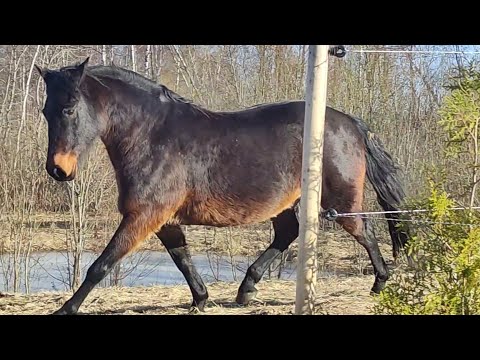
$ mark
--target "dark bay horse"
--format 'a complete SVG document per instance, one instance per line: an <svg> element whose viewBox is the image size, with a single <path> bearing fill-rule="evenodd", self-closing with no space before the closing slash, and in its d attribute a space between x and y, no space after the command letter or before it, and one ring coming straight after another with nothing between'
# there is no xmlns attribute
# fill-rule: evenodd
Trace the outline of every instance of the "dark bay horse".
<svg viewBox="0 0 480 360"><path fill-rule="evenodd" d="M212 112L192 103L167 88L131 71L112 66L87 66L88 57L83 63L53 70L36 66L46 85L47 97L43 112L48 124L48 150L46 170L56 181L69 181L74 179L85 153L98 137L105 145L114 168L119 192L118 207L123 217L113 237L102 253L90 267L82 284L73 295L55 314L75 314L92 289L107 275L115 264L141 244L150 234L155 233L166 248L190 287L193 299L192 305L203 312L208 296L207 289L192 262L181 225L203 225L221 227L258 223L271 219L275 233L274 241L249 268L239 288L236 301L244 305L253 299L257 291L255 287L272 261L298 237L299 227L294 207L300 199L303 129L305 102L297 101L260 105L235 112ZM365 176L370 180L377 194L380 205L386 210L396 210L404 196L397 174L398 169L380 142L362 121L327 107L325 129L322 207L344 212L358 212L362 210ZM368 252L376 274L372 292L379 293L384 287L389 275L370 223L359 217L344 217L336 219ZM395 259L408 237L395 227L395 215L390 215L389 227Z"/></svg>

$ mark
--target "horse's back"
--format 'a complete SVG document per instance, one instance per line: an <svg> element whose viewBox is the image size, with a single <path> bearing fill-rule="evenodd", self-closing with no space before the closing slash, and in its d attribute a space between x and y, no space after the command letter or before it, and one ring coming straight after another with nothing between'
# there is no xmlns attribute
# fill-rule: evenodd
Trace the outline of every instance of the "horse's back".
<svg viewBox="0 0 480 360"><path fill-rule="evenodd" d="M192 183L193 190L179 213L183 223L220 226L240 225L264 221L275 216L294 205L300 197L303 125L305 104L301 101L262 105L232 113L217 122L219 135L210 139L209 154L191 164L191 171L195 172ZM357 178L358 157L363 155L358 143L359 137L354 123L348 115L327 107L325 127L324 170L324 185L327 189L331 188L336 193L342 192L341 184L342 179Z"/></svg>
<svg viewBox="0 0 480 360"><path fill-rule="evenodd" d="M203 151L192 157L188 165L191 181L189 186L193 189L179 213L183 223L219 226L225 226L255 223L267 220L290 206L299 197L301 164L301 140L303 116L301 103L287 102L283 103L260 105L240 111L224 113L207 124L211 127L210 137L201 140L193 134L191 139L199 144L190 146Z"/></svg>

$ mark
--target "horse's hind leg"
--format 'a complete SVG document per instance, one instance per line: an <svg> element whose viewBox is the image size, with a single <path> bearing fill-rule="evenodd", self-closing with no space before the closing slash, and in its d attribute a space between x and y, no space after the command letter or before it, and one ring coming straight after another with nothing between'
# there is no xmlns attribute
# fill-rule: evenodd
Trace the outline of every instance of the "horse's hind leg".
<svg viewBox="0 0 480 360"><path fill-rule="evenodd" d="M373 227L367 219L363 219L359 217L344 217L338 219L337 222L341 224L345 230L351 234L367 251L374 269L375 275L375 281L371 291L377 294L384 288L389 276L388 269L379 249L378 242L375 236Z"/></svg>
<svg viewBox="0 0 480 360"><path fill-rule="evenodd" d="M204 307L208 298L208 293L206 288L192 261L186 242L185 236L179 225L164 225L156 234L166 248L177 267L183 274L190 288L193 298L192 309L197 308L201 311L204 311Z"/></svg>
<svg viewBox="0 0 480 360"><path fill-rule="evenodd" d="M262 254L248 269L244 279L240 285L236 299L236 302L240 304L246 304L255 298L257 291L255 286L261 279L267 269L278 255L285 251L292 242L298 237L299 225L295 213L293 209L289 209L284 211L276 217L272 219L275 235L272 243Z"/></svg>

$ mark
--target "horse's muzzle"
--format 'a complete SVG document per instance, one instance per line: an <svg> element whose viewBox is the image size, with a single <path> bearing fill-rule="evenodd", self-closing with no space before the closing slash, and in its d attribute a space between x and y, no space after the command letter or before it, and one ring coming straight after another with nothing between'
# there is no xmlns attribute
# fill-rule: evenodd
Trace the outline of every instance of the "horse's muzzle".
<svg viewBox="0 0 480 360"><path fill-rule="evenodd" d="M66 181L70 181L74 179L75 177L75 172L71 173L73 174L68 175L59 167L54 167L52 172L50 175L56 180L61 182Z"/></svg>
<svg viewBox="0 0 480 360"><path fill-rule="evenodd" d="M68 153L59 153L54 155L52 161L48 161L46 169L49 175L57 181L70 181L74 179L76 174L77 166L77 156L72 152Z"/></svg>

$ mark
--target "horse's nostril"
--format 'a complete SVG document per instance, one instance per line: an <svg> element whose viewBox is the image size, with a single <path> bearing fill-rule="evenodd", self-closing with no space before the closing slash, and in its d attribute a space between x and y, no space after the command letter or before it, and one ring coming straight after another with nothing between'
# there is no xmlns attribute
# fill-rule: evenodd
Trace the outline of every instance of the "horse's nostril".
<svg viewBox="0 0 480 360"><path fill-rule="evenodd" d="M53 170L53 172L54 176L58 179L62 179L66 178L67 175L66 174L61 168L57 167L56 166Z"/></svg>

